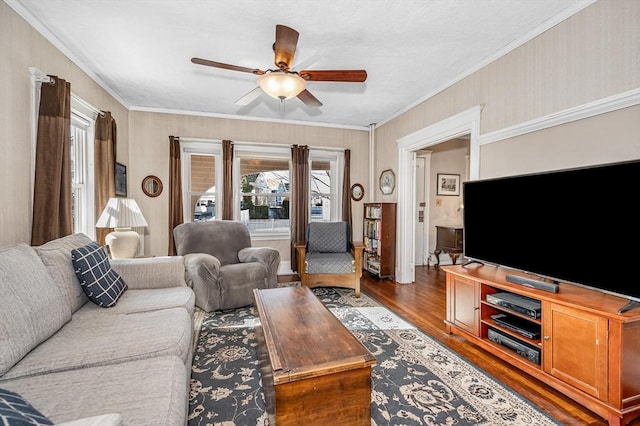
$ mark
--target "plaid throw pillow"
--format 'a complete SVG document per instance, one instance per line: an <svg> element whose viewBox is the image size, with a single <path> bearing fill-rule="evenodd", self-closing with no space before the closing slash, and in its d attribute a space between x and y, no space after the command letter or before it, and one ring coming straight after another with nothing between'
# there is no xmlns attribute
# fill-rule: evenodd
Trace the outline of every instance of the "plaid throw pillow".
<svg viewBox="0 0 640 426"><path fill-rule="evenodd" d="M43 415L22 397L17 393L0 388L0 425L53 425L53 423Z"/></svg>
<svg viewBox="0 0 640 426"><path fill-rule="evenodd" d="M104 307L111 307L115 305L118 299L128 287L120 275L112 269L108 258L103 248L95 242L93 242L85 246L71 251L71 255L75 273L83 290L90 300L99 306Z"/></svg>

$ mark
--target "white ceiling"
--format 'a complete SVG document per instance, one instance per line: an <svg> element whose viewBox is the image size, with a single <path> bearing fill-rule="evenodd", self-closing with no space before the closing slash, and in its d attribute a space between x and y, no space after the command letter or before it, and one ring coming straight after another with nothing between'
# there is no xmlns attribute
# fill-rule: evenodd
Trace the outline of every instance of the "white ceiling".
<svg viewBox="0 0 640 426"><path fill-rule="evenodd" d="M360 128L387 121L587 6L595 0L335 0L211 0L4 0L129 109L137 110L177 111L278 121L291 121ZM296 98L281 103L263 94L246 107L234 103L256 87L256 75L192 64L191 57L199 57L225 63L264 70L274 68L272 47L276 23L295 28L300 34L292 69L365 69L369 76L365 83L308 82L307 89L325 105L316 109L309 108Z"/></svg>

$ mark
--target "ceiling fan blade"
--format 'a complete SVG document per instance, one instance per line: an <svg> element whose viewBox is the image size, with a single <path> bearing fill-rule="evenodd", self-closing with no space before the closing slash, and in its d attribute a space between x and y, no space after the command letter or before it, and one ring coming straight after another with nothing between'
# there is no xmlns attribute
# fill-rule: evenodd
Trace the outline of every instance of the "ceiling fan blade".
<svg viewBox="0 0 640 426"><path fill-rule="evenodd" d="M367 78L367 72L364 70L304 70L299 72L300 77L308 81L324 81L347 82L364 82Z"/></svg>
<svg viewBox="0 0 640 426"><path fill-rule="evenodd" d="M260 86L258 86L252 90L242 97L235 102L235 104L241 106L245 106L249 104L259 97L263 92Z"/></svg>
<svg viewBox="0 0 640 426"><path fill-rule="evenodd" d="M260 75L264 74L266 72L259 69L255 69L222 63L195 57L191 59L191 63L208 66L230 70L235 71L245 72Z"/></svg>
<svg viewBox="0 0 640 426"><path fill-rule="evenodd" d="M310 107L315 108L319 107L323 105L319 100L306 89L305 89L296 96L306 105Z"/></svg>
<svg viewBox="0 0 640 426"><path fill-rule="evenodd" d="M276 25L276 38L273 47L275 54L275 64L278 68L287 70L291 67L295 53L299 34L296 30L283 25Z"/></svg>

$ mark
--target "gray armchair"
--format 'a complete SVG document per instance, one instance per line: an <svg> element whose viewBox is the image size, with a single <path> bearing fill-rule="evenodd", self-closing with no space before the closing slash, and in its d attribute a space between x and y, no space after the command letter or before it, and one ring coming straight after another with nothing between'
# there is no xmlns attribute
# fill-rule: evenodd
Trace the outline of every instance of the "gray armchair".
<svg viewBox="0 0 640 426"><path fill-rule="evenodd" d="M253 289L271 288L277 286L277 273L280 261L280 255L276 249L264 247L251 247L250 235L246 225L241 222L222 220L204 222L184 223L174 227L173 233L178 255L184 256L187 284L195 291L195 305L208 312L224 309L230 309L249 305L253 303Z"/></svg>

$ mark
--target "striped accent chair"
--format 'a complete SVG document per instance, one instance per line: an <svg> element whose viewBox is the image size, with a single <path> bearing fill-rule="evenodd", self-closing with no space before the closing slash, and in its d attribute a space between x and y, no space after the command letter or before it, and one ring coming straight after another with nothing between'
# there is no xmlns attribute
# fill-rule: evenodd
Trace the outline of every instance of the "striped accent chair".
<svg viewBox="0 0 640 426"><path fill-rule="evenodd" d="M303 286L314 287L337 287L354 288L356 298L360 296L360 279L362 275L362 261L363 247L362 243L353 243L350 239L350 231L348 222L312 222L307 225L306 241L295 245L298 256L298 272Z"/></svg>

